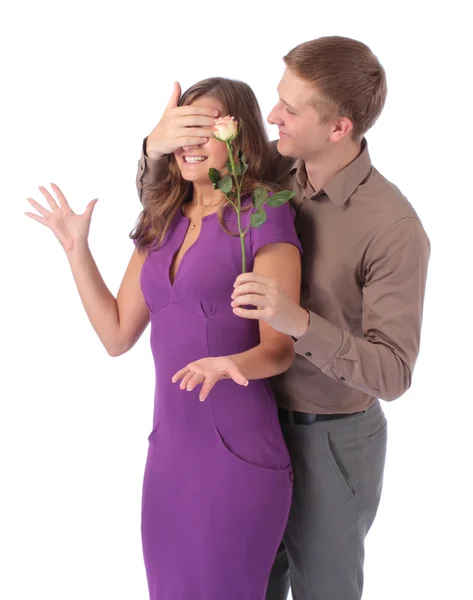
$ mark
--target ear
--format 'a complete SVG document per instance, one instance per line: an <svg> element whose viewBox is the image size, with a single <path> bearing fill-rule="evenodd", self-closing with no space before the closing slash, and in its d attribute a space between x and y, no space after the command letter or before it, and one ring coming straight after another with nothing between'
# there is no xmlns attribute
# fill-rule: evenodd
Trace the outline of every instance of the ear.
<svg viewBox="0 0 473 600"><path fill-rule="evenodd" d="M339 117L334 124L334 128L330 136L330 141L337 142L346 137L350 135L353 130L353 122L347 117Z"/></svg>

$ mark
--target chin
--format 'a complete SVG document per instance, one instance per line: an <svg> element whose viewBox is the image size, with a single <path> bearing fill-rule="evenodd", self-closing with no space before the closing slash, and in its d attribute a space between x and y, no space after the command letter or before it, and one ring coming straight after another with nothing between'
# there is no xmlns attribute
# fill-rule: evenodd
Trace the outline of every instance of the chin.
<svg viewBox="0 0 473 600"><path fill-rule="evenodd" d="M185 175L181 173L182 178L186 181L191 183L195 185L203 186L209 184L211 184L210 178L209 178L207 173L203 175L201 174L185 174Z"/></svg>
<svg viewBox="0 0 473 600"><path fill-rule="evenodd" d="M202 179L203 181L204 176L202 173L192 172L188 170L184 169L180 169L180 173L182 178L186 181L194 183L199 183Z"/></svg>
<svg viewBox="0 0 473 600"><path fill-rule="evenodd" d="M289 148L287 142L287 140L279 138L278 142L277 143L277 149L279 153L283 156L290 156Z"/></svg>

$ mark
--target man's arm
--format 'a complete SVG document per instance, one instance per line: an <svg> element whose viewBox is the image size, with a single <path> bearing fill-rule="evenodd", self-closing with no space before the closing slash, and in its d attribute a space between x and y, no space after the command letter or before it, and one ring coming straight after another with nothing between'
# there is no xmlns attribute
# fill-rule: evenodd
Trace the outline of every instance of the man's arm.
<svg viewBox="0 0 473 600"><path fill-rule="evenodd" d="M146 185L153 184L160 179L164 178L168 172L168 156L164 155L158 159L147 156L146 151L147 136L143 141L141 155L138 164L136 179L136 185L139 198L141 203L143 204L143 190Z"/></svg>
<svg viewBox="0 0 473 600"><path fill-rule="evenodd" d="M295 351L320 369L327 375L351 387L387 401L397 399L410 387L413 370L419 351L423 306L430 250L428 237L417 219L409 217L400 220L390 227L367 253L367 264L363 294L362 316L363 338L357 337L311 312L308 330L295 342Z"/></svg>

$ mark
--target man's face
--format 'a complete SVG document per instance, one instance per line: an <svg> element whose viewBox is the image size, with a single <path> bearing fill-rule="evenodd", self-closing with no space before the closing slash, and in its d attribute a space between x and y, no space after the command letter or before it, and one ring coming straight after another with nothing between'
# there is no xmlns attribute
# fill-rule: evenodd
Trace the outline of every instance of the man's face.
<svg viewBox="0 0 473 600"><path fill-rule="evenodd" d="M279 139L277 147L281 155L302 159L306 161L319 157L327 147L330 141L330 136L334 128L334 121L322 124L319 115L313 105L314 98L317 98L317 92L314 86L298 77L292 70L287 67L278 86L279 101L268 116L268 123L277 125L279 129Z"/></svg>

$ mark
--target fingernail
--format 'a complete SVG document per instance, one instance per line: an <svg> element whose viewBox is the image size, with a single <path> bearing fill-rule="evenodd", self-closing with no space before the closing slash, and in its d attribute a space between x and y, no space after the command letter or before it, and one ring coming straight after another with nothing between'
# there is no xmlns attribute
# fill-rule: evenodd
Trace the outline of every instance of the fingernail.
<svg viewBox="0 0 473 600"><path fill-rule="evenodd" d="M249 382L247 381L245 385L245 387L248 386Z"/></svg>
<svg viewBox="0 0 473 600"><path fill-rule="evenodd" d="M185 388L188 390L186 391L192 391L192 388L190 387Z"/></svg>
<svg viewBox="0 0 473 600"><path fill-rule="evenodd" d="M202 402L206 399L204 398L198 397L200 398L198 399Z"/></svg>

